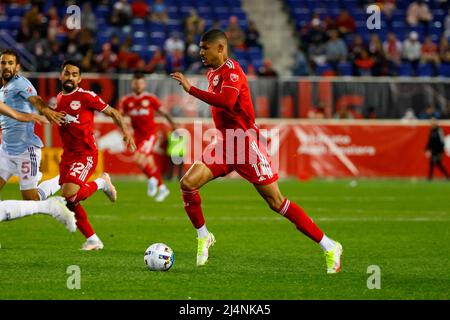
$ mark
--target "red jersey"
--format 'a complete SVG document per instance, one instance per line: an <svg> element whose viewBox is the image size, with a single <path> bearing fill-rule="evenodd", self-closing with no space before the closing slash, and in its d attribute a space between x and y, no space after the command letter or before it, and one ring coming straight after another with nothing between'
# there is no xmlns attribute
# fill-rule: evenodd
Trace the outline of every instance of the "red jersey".
<svg viewBox="0 0 450 320"><path fill-rule="evenodd" d="M103 101L100 97L93 92L79 88L68 94L60 92L57 97L55 110L59 112L65 113L65 123L58 127L59 132L63 145L64 152L82 154L92 152L97 152L97 148L94 137L94 111L102 111L108 107L108 104Z"/></svg>
<svg viewBox="0 0 450 320"><path fill-rule="evenodd" d="M211 106L212 116L217 129L241 129L245 130L252 129L258 130L255 124L255 116L249 88L246 76L239 64L234 59L228 58L223 65L214 70L210 69L207 74L209 86L208 87L208 92L219 94L225 86L238 91L238 97L236 103L232 108L228 109Z"/></svg>
<svg viewBox="0 0 450 320"><path fill-rule="evenodd" d="M123 97L119 106L119 110L125 115L130 117L132 126L134 131L134 137L137 145L140 141L147 140L155 131L156 127L154 119L154 111L159 109L161 106L159 99L154 95L144 91L141 95L129 94Z"/></svg>

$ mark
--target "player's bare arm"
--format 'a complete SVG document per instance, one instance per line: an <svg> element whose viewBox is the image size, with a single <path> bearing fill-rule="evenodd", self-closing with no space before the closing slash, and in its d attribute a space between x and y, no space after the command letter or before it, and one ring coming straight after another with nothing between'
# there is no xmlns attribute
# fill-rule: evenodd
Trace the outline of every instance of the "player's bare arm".
<svg viewBox="0 0 450 320"><path fill-rule="evenodd" d="M130 132L130 131L126 126L124 120L124 119L120 113L120 112L110 106L109 106L102 112L112 118L115 123L121 130L124 136L124 141L127 146L133 151L136 150L136 146L133 137Z"/></svg>
<svg viewBox="0 0 450 320"><path fill-rule="evenodd" d="M165 112L158 109L154 111L156 112L154 113L156 113L161 116L162 116L168 121L174 131L176 128L176 126L169 114L168 114Z"/></svg>
<svg viewBox="0 0 450 320"><path fill-rule="evenodd" d="M65 116L64 113L54 111L46 104L40 96L32 96L28 99L32 105L41 113L52 123L56 124L59 126L63 124L65 120L64 121Z"/></svg>
<svg viewBox="0 0 450 320"><path fill-rule="evenodd" d="M44 123L48 123L48 122L45 117L39 115L33 114L28 114L20 112L17 111L0 101L0 114L7 116L22 122L36 122L40 124Z"/></svg>

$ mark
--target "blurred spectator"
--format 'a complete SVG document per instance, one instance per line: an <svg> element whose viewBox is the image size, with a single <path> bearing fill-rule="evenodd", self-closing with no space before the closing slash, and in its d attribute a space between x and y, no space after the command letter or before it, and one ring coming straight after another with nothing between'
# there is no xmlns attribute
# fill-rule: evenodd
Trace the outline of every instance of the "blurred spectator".
<svg viewBox="0 0 450 320"><path fill-rule="evenodd" d="M444 134L443 130L439 126L436 118L431 118L431 129L429 135L428 141L425 149L425 153L426 157L430 159L429 162L429 167L428 180L432 181L434 172L434 167L436 164L441 171L445 176L447 180L450 179L449 174L445 168L442 163L442 157L445 151L445 141Z"/></svg>
<svg viewBox="0 0 450 320"><path fill-rule="evenodd" d="M309 51L309 44L313 43L317 45L323 43L327 40L327 36L319 18L315 18L313 19L312 19L309 26L307 27L308 29L302 31L301 41L303 45L305 50Z"/></svg>
<svg viewBox="0 0 450 320"><path fill-rule="evenodd" d="M229 43L233 49L239 48L240 49L245 49L245 35L238 22L238 18L235 16L231 16L229 19L229 23L227 29L226 28L225 32L227 35Z"/></svg>
<svg viewBox="0 0 450 320"><path fill-rule="evenodd" d="M31 30L28 26L27 21L24 19L21 20L21 25L16 38L16 41L20 43L24 43L30 40L31 38Z"/></svg>
<svg viewBox="0 0 450 320"><path fill-rule="evenodd" d="M165 73L165 65L166 63L165 58L163 54L160 49L156 49L153 55L153 56L148 62L145 67L145 72L152 73L156 73L158 74Z"/></svg>
<svg viewBox="0 0 450 320"><path fill-rule="evenodd" d="M273 64L271 60L269 59L265 59L262 66L261 67L258 71L258 76L265 77L278 77L278 75L277 71L273 68Z"/></svg>
<svg viewBox="0 0 450 320"><path fill-rule="evenodd" d="M53 6L48 9L48 13L47 14L44 18L44 22L45 28L47 31L47 38L50 40L55 40L57 35L60 30L61 26L60 19L58 15L57 6Z"/></svg>
<svg viewBox="0 0 450 320"><path fill-rule="evenodd" d="M354 19L350 16L348 10L344 9L341 9L338 16L336 18L336 27L339 32L344 36L350 33L354 33L356 29L356 23Z"/></svg>
<svg viewBox="0 0 450 320"><path fill-rule="evenodd" d="M413 27L420 25L418 24L423 24L425 28L426 33L428 33L428 28L429 22L433 20L433 16L428 5L422 0L415 0L409 5L407 9L406 20L409 25Z"/></svg>
<svg viewBox="0 0 450 320"><path fill-rule="evenodd" d="M367 50L363 49L359 55L360 56L355 59L354 63L357 74L357 75L362 76L371 76L372 74L372 68L373 68L375 64L375 60L368 54Z"/></svg>
<svg viewBox="0 0 450 320"><path fill-rule="evenodd" d="M97 56L95 60L96 62L97 67L97 71L102 72L115 72L118 61L117 56L111 49L111 45L110 43L106 43L104 44L103 44L101 53Z"/></svg>
<svg viewBox="0 0 450 320"><path fill-rule="evenodd" d="M120 0L114 4L113 9L113 11L110 20L111 25L119 27L127 26L130 22L132 17L132 10L131 6L128 2L127 0Z"/></svg>
<svg viewBox="0 0 450 320"><path fill-rule="evenodd" d="M432 65L433 69L433 76L436 76L438 73L438 68L440 64L439 51L438 47L432 40L431 36L427 36L422 46L421 51L421 62L422 64L426 64L430 63Z"/></svg>
<svg viewBox="0 0 450 320"><path fill-rule="evenodd" d="M310 62L310 63L313 68L314 72L316 72L317 65L318 66L320 66L325 65L327 56L326 55L326 44L318 41L315 41L310 44L308 48L308 55Z"/></svg>
<svg viewBox="0 0 450 320"><path fill-rule="evenodd" d="M257 72L256 69L253 64L250 63L247 67L246 75L250 77L254 77L257 76Z"/></svg>
<svg viewBox="0 0 450 320"><path fill-rule="evenodd" d="M408 40L407 38L403 43L403 48L402 52L403 60L410 63L413 68L414 74L415 75L417 75L418 67L419 61L420 63L421 53L421 44L418 40L418 36L417 32L413 31L409 34Z"/></svg>
<svg viewBox="0 0 450 320"><path fill-rule="evenodd" d="M52 41L50 44L50 53L48 59L50 66L49 71L59 71L62 64L64 60L64 56L62 52L61 51L59 43L56 41Z"/></svg>
<svg viewBox="0 0 450 320"><path fill-rule="evenodd" d="M247 47L257 47L261 48L262 46L259 40L260 38L260 33L254 21L250 20L249 19L247 28L245 32L245 43Z"/></svg>
<svg viewBox="0 0 450 320"><path fill-rule="evenodd" d="M94 65L94 54L93 49L89 49L84 55L80 63L81 69L82 67L82 71L87 72L93 72L95 68ZM59 64L60 65L63 63Z"/></svg>
<svg viewBox="0 0 450 320"><path fill-rule="evenodd" d="M201 69L202 69L203 65L199 55L199 48L197 44L191 43L188 47L186 51L185 58L185 73L188 74L199 74Z"/></svg>
<svg viewBox="0 0 450 320"><path fill-rule="evenodd" d="M388 23L390 23L392 20L392 15L396 8L396 0L380 0L376 1L376 3L381 9L381 10L384 14Z"/></svg>
<svg viewBox="0 0 450 320"><path fill-rule="evenodd" d="M446 38L445 35L441 36L439 48L440 59L442 63L450 63L450 46L447 38Z"/></svg>
<svg viewBox="0 0 450 320"><path fill-rule="evenodd" d="M172 32L169 38L167 38L164 44L164 49L167 55L168 54L172 54L175 50L179 50L184 53L185 47L185 43L183 39L181 39L181 34L178 32Z"/></svg>
<svg viewBox="0 0 450 320"><path fill-rule="evenodd" d="M169 18L167 12L167 8L165 4L164 5L164 0L155 0L155 1L152 7L151 14L151 21L165 24L168 22Z"/></svg>
<svg viewBox="0 0 450 320"><path fill-rule="evenodd" d="M295 54L294 56L293 75L296 76L306 76L311 74L311 71L309 63L307 58L303 51L302 51L300 47Z"/></svg>
<svg viewBox="0 0 450 320"><path fill-rule="evenodd" d="M111 51L117 54L119 52L121 44L120 38L115 34L114 33L111 37L110 43L111 45Z"/></svg>
<svg viewBox="0 0 450 320"><path fill-rule="evenodd" d="M337 30L329 30L329 36L330 38L326 44L326 57L327 61L336 73L339 74L338 67L339 63L345 62L347 59L347 48L345 42L340 38L339 38Z"/></svg>
<svg viewBox="0 0 450 320"><path fill-rule="evenodd" d="M197 41L198 41L200 36L205 30L205 20L200 17L195 9L191 9L188 16L184 19L184 32L186 37L190 36Z"/></svg>
<svg viewBox="0 0 450 320"><path fill-rule="evenodd" d="M65 59L70 60L77 61L81 61L83 58L83 56L78 49L78 47L76 43L74 42L69 42L66 47L65 58Z"/></svg>
<svg viewBox="0 0 450 320"><path fill-rule="evenodd" d="M82 28L79 33L78 36L78 48L83 55L91 49L93 48L95 41L92 35L92 34L91 30Z"/></svg>
<svg viewBox="0 0 450 320"><path fill-rule="evenodd" d="M413 109L411 108L407 108L405 112L405 113L401 119L406 121L413 120L417 119L417 118Z"/></svg>
<svg viewBox="0 0 450 320"><path fill-rule="evenodd" d="M369 54L374 61L375 63L372 70L372 75L377 76L379 76L387 74L386 67L386 60L385 55L380 37L376 33L372 33L374 34L371 34L368 46L368 50Z"/></svg>
<svg viewBox="0 0 450 320"><path fill-rule="evenodd" d="M443 26L444 28L443 33L446 38L450 38L450 9L449 9L447 14L444 20Z"/></svg>
<svg viewBox="0 0 450 320"><path fill-rule="evenodd" d="M349 61L353 61L359 56L363 49L364 50L368 50L365 46L364 41L361 35L357 34L355 34L353 38L351 43L348 48L348 59Z"/></svg>
<svg viewBox="0 0 450 320"><path fill-rule="evenodd" d="M363 118L366 119L377 119L376 110L374 106L369 106L366 108L364 108L363 113Z"/></svg>
<svg viewBox="0 0 450 320"><path fill-rule="evenodd" d="M388 75L393 76L398 75L398 69L401 63L402 53L402 45L393 32L389 32L386 40L383 44L383 47L387 61L388 65Z"/></svg>
<svg viewBox="0 0 450 320"><path fill-rule="evenodd" d="M123 44L120 48L119 52L117 55L117 60L118 62L117 67L117 71L119 72L126 73L130 73L136 71L140 63L140 57L138 54L134 53L129 50L129 46L125 44Z"/></svg>
<svg viewBox="0 0 450 320"><path fill-rule="evenodd" d="M308 110L307 117L310 119L323 119L326 117L325 114L325 104L322 102L324 101L320 101L317 106L312 107L309 111Z"/></svg>
<svg viewBox="0 0 450 320"><path fill-rule="evenodd" d="M36 59L35 65L38 72L43 72L50 71L50 66L49 62L50 54L50 46L46 38L41 37L39 30L33 30L32 34L32 38L25 44L26 48L33 54Z"/></svg>
<svg viewBox="0 0 450 320"><path fill-rule="evenodd" d="M439 111L435 110L433 106L432 105L428 105L425 109L424 111L420 112L419 116L418 118L423 120L426 119L431 119L433 118L440 119L441 115Z"/></svg>
<svg viewBox="0 0 450 320"><path fill-rule="evenodd" d="M30 11L29 11L23 16L23 20L27 21L26 22L27 27L31 30L38 30L40 33L42 30L42 15L39 10L39 6L37 5L33 5Z"/></svg>
<svg viewBox="0 0 450 320"><path fill-rule="evenodd" d="M89 2L85 2L82 7L81 14L81 27L89 30L93 32L97 30L97 20L95 15L93 11L92 12L92 7L90 3Z"/></svg>
<svg viewBox="0 0 450 320"><path fill-rule="evenodd" d="M169 74L175 72L183 72L184 70L184 64L185 66L183 51L179 49L175 49L175 50L169 53L167 53L166 58L166 72Z"/></svg>
<svg viewBox="0 0 450 320"><path fill-rule="evenodd" d="M133 0L132 4L131 5L132 10L132 14L134 18L145 19L149 16L150 10L145 0Z"/></svg>

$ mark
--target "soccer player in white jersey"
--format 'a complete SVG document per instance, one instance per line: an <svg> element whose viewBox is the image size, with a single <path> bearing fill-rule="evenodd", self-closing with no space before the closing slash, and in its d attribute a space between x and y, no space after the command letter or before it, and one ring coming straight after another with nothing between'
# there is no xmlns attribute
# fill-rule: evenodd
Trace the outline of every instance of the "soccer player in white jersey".
<svg viewBox="0 0 450 320"><path fill-rule="evenodd" d="M58 177L45 181L38 186L38 183L42 176L39 170L41 155L42 141L34 134L34 122L21 122L9 116L0 115L0 124L2 131L0 151L0 192L11 176L15 175L19 176L21 193L24 200L44 200L59 190ZM64 120L64 114L54 111L44 102L28 79L19 74L20 66L19 56L14 50L6 49L0 54L0 74L1 78L0 101L17 111L28 114L34 113L37 108L50 122L60 125Z"/></svg>

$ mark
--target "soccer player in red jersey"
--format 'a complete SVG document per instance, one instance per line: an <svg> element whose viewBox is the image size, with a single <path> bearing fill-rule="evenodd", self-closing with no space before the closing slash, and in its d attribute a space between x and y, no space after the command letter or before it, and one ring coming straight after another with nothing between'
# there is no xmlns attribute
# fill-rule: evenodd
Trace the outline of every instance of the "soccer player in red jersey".
<svg viewBox="0 0 450 320"><path fill-rule="evenodd" d="M154 197L157 202L163 201L170 193L168 188L164 185L160 171L152 155L154 146L157 139L156 130L156 125L154 119L155 114L163 116L169 122L173 129L175 129L175 125L170 116L161 110L160 111L161 103L158 98L154 95L145 91L146 85L144 73L135 73L132 80L131 85L133 93L127 95L122 98L119 107L122 115L130 117L132 126L134 131L134 137L137 149L134 155L135 162L148 178L148 186L147 193L149 197Z"/></svg>
<svg viewBox="0 0 450 320"><path fill-rule="evenodd" d="M81 70L78 64L72 61L64 61L60 78L63 90L57 96L55 110L65 114L65 123L58 128L63 145L63 152L60 164L60 175L61 195L66 198L68 208L74 212L77 222L77 227L87 240L82 246L82 250L96 250L103 249L103 243L95 233L89 221L86 213L80 202L88 198L100 188L112 202L116 201L117 193L107 173L103 173L101 177L92 182L88 182L89 177L94 173L97 163L98 151L94 136L94 112L98 111L110 116L123 132L125 144L135 150L134 141L130 133L125 127L122 117L118 111L111 107L93 92L82 89L78 86L81 80Z"/></svg>
<svg viewBox="0 0 450 320"><path fill-rule="evenodd" d="M196 161L180 181L180 185L185 209L198 234L197 265L201 266L207 262L209 247L215 243L214 235L207 230L201 206L201 200L198 190L208 182L220 176L224 176L233 171L237 172L252 184L267 203L271 209L280 214L292 222L296 228L321 246L325 254L328 273L336 273L340 271L341 263L342 245L326 236L306 214L302 208L282 195L277 184L278 176L273 167L266 149L260 142L258 129L255 123L255 117L248 84L246 77L238 62L228 57L228 44L226 35L220 30L214 29L203 34L200 43L200 56L203 63L211 68L207 74L209 84L208 91L204 91L191 85L181 72L171 74L172 78L178 81L185 91L191 95L211 105L212 115L216 128L223 134L229 130L242 130L250 133L245 136L248 141L248 148L244 150L226 148L219 157L216 152L212 159L203 154L201 161ZM236 161L236 156L243 152L249 156L244 163Z"/></svg>

